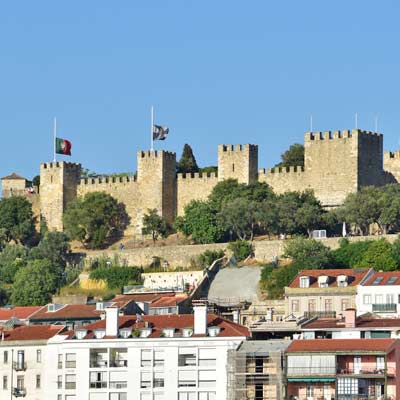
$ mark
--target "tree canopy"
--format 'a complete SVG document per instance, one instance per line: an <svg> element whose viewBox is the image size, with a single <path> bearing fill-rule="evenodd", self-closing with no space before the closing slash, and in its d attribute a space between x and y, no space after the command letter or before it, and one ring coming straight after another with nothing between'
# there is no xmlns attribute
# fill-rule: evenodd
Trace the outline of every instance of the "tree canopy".
<svg viewBox="0 0 400 400"><path fill-rule="evenodd" d="M275 167L281 167L300 166L304 167L304 146L301 144L294 143L296 144L291 145L288 150L285 151L281 156L281 162L275 165Z"/></svg>
<svg viewBox="0 0 400 400"><path fill-rule="evenodd" d="M185 144L183 150L182 155L178 163L177 164L177 172L180 173L194 173L199 171L199 167L198 166L194 155L191 147L189 144Z"/></svg>
<svg viewBox="0 0 400 400"><path fill-rule="evenodd" d="M149 234L152 236L153 244L154 244L160 236L165 237L168 231L168 226L165 220L158 214L156 209L148 209L146 213L143 218L143 226L142 230L143 234Z"/></svg>
<svg viewBox="0 0 400 400"><path fill-rule="evenodd" d="M63 219L66 234L72 239L80 241L86 248L100 248L110 241L120 238L129 221L124 205L108 194L103 192L93 192L85 195L85 197L76 199L69 204L64 214Z"/></svg>

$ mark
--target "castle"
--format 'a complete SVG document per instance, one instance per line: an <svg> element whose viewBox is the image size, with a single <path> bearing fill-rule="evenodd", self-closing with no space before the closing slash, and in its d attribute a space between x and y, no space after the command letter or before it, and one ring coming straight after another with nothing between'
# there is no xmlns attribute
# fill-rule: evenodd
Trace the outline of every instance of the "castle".
<svg viewBox="0 0 400 400"><path fill-rule="evenodd" d="M350 130L306 133L304 141L305 151L305 160L304 167L265 169L258 170L258 146L249 144L241 145L218 145L218 174L176 174L176 154L168 151L141 151L137 153L137 175L129 177L106 177L81 179L82 164L65 162L42 163L40 167L40 187L35 190L27 189L29 185L27 180L15 174L2 178L2 197L9 197L13 195L24 195L32 202L34 213L44 218L49 229L62 231L63 227L62 217L65 209L70 201L89 192L104 191L123 203L130 218L130 225L125 233L137 235L141 234L143 217L148 209L155 209L171 224L177 215L182 215L185 207L191 200L205 200L219 181L230 178L236 179L241 183L248 183L256 181L265 182L277 193L311 189L326 208L341 205L348 194L356 192L363 186L376 186L388 183L400 182L400 152L383 152L383 134L354 129Z"/></svg>

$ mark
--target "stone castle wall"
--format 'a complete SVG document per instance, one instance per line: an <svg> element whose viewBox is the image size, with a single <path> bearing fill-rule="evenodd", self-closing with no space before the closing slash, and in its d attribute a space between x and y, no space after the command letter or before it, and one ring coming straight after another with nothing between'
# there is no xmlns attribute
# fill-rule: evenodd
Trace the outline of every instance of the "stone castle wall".
<svg viewBox="0 0 400 400"><path fill-rule="evenodd" d="M356 129L351 130L306 133L304 141L305 151L305 167L278 168L258 171L258 146L250 144L240 145L218 145L218 176L212 173L207 175L193 174L176 174L176 154L165 151L141 151L137 153L137 177L81 179L81 165L67 162L45 163L41 165L40 205L35 208L45 220L50 229L63 230L62 217L64 211L70 201L91 192L103 191L108 193L124 204L130 219L130 224L126 234L140 235L142 230L142 219L148 209L155 209L171 224L178 215L182 215L185 207L191 200L205 200L219 181L232 178L247 184L255 181L266 182L277 193L311 189L324 206L335 207L342 204L347 195L355 192L365 185L379 185L400 180L400 152L383 154L383 135ZM4 177L3 184L3 196L22 189L23 181L8 182Z"/></svg>

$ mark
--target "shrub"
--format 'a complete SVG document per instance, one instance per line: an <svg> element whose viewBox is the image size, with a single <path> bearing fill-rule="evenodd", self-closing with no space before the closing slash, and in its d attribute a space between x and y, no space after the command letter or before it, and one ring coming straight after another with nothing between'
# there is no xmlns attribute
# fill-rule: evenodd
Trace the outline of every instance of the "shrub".
<svg viewBox="0 0 400 400"><path fill-rule="evenodd" d="M124 285L141 283L141 276L140 278L141 270L136 267L114 267L102 268L98 268L90 273L90 279L99 280L103 280L107 282L108 288L112 289L115 288L122 288Z"/></svg>
<svg viewBox="0 0 400 400"><path fill-rule="evenodd" d="M242 261L248 257L253 254L253 246L250 242L238 240L237 241L229 243L228 248L228 249L232 251L237 261Z"/></svg>
<svg viewBox="0 0 400 400"><path fill-rule="evenodd" d="M223 257L224 257L225 253L224 250L206 250L206 251L199 255L197 261L200 266L204 268L211 266L214 261Z"/></svg>

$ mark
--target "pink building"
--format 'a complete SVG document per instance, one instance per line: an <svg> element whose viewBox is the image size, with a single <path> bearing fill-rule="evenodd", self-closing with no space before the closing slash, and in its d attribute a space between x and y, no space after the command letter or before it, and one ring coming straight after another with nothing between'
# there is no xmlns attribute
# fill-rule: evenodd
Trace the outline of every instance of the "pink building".
<svg viewBox="0 0 400 400"><path fill-rule="evenodd" d="M287 391L289 399L306 400L355 400L362 399L379 400L388 399L393 400L400 399L400 382L397 378L400 355L400 340L394 339L317 339L315 340L294 340L287 350L287 374L288 386Z"/></svg>

